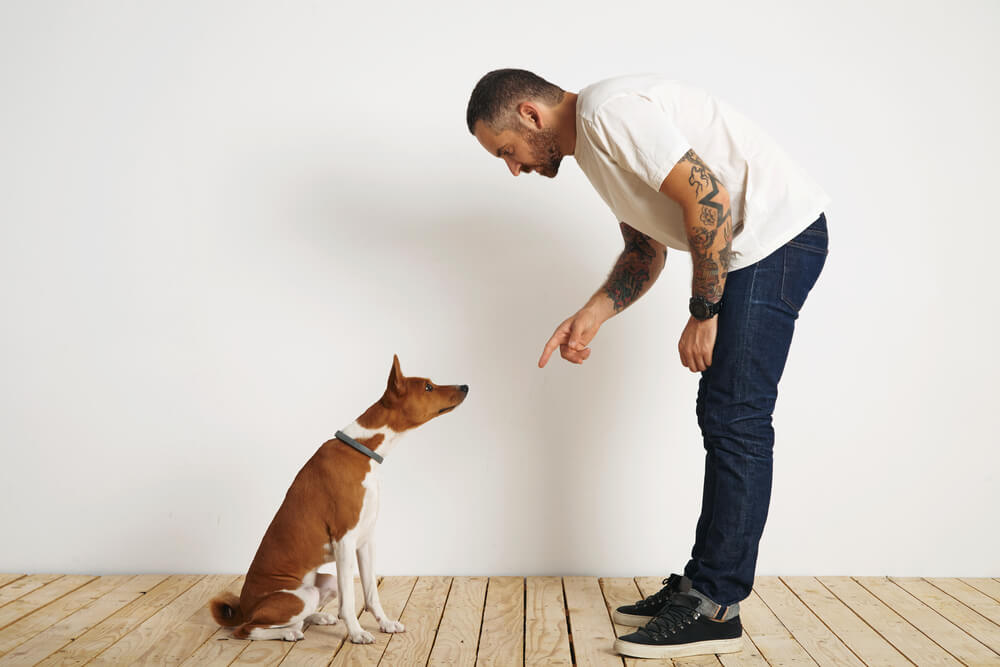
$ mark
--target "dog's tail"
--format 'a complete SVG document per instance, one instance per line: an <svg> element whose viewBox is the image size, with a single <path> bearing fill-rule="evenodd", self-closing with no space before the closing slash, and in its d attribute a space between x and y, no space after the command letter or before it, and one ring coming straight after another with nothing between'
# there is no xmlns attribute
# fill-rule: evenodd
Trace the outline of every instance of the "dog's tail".
<svg viewBox="0 0 1000 667"><path fill-rule="evenodd" d="M234 627L242 624L244 620L242 612L239 605L240 599L232 593L227 592L219 595L212 599L209 605L212 616L219 625L227 627Z"/></svg>

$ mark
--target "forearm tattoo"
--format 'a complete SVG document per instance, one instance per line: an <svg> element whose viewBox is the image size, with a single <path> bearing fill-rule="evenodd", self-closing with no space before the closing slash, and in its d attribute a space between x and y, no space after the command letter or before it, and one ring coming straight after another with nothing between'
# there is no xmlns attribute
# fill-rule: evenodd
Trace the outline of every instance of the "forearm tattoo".
<svg viewBox="0 0 1000 667"><path fill-rule="evenodd" d="M688 233L694 273L692 290L694 296L701 296L714 303L721 299L732 254L732 232L731 211L727 197L721 194L723 187L711 171L693 151L689 150L680 161L692 164L688 182L694 188L699 207L697 225Z"/></svg>
<svg viewBox="0 0 1000 667"><path fill-rule="evenodd" d="M639 232L623 222L620 224L625 243L625 247L609 276L603 288L608 297L612 300L615 312L619 312L639 298L651 281L652 270L657 258L657 253L649 241L649 237Z"/></svg>

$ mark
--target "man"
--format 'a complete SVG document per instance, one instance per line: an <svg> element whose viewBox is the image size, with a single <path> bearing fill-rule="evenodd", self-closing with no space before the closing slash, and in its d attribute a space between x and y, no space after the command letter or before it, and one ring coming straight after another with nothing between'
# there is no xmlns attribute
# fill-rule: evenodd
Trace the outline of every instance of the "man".
<svg viewBox="0 0 1000 667"><path fill-rule="evenodd" d="M615 622L641 627L616 641L616 651L629 656L659 658L740 651L742 631L738 603L749 595L770 498L773 439L771 418L797 315L822 269L827 252L826 207L830 199L765 133L734 109L695 87L654 75L613 78L571 94L527 71L506 69L488 73L476 84L467 109L468 128L487 151L503 160L513 175L535 172L554 178L563 157L571 154L620 222L625 247L605 283L580 310L560 324L547 342L538 363L543 368L557 347L564 359L579 365L591 356L590 345L602 324L637 300L653 284L664 266L667 246L691 252L693 271L690 317L677 345L682 365L701 375L695 410L707 450L702 505L691 556L682 575L671 575L657 594L615 611Z"/></svg>

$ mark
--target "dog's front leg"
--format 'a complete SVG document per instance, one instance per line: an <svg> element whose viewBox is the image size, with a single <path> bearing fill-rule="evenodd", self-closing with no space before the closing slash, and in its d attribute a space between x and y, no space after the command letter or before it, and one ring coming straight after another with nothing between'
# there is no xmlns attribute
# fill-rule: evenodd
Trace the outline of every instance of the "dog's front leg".
<svg viewBox="0 0 1000 667"><path fill-rule="evenodd" d="M339 593L339 616L345 622L351 643L374 643L374 636L362 628L358 620L354 599L353 564L352 560L356 551L356 544L353 539L345 538L335 545L335 555L337 567L337 577Z"/></svg>
<svg viewBox="0 0 1000 667"><path fill-rule="evenodd" d="M396 633L405 631L404 625L398 621L390 620L382 608L378 595L376 577L374 571L374 547L373 538L358 547L357 554L361 580L364 592L366 608L372 612L379 624L380 629L387 633Z"/></svg>

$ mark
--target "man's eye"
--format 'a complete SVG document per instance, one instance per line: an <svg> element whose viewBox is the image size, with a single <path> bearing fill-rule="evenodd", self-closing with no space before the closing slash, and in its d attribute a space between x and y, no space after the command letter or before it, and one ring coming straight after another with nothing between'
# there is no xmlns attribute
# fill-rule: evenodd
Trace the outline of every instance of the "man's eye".
<svg viewBox="0 0 1000 667"><path fill-rule="evenodd" d="M431 384L427 383L425 385L425 390L428 391L428 392L433 390L433 388Z"/></svg>

